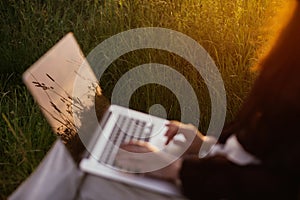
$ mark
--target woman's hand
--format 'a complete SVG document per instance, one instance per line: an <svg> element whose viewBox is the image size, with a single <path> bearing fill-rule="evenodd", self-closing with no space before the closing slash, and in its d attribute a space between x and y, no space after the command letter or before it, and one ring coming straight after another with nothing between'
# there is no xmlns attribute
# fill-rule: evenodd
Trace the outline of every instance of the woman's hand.
<svg viewBox="0 0 300 200"><path fill-rule="evenodd" d="M120 170L132 173L143 173L150 170L148 169L155 168L155 164L159 158L157 157L156 152L159 151L159 150L148 143L147 142L139 141L130 141L129 143L121 145L116 156L115 162L114 165L120 169Z"/></svg>
<svg viewBox="0 0 300 200"><path fill-rule="evenodd" d="M186 139L186 141L191 143L191 145L190 145L185 153L186 154L198 154L201 146L204 140L205 140L205 136L200 132L199 131L196 127L191 124L186 124L176 121L171 121L169 122L171 123L167 124L168 128L167 133L166 131L165 135L167 138L167 140L165 144L167 145L172 141L176 134L180 133L183 134ZM176 143L176 141L173 142Z"/></svg>
<svg viewBox="0 0 300 200"><path fill-rule="evenodd" d="M159 151L159 149L153 146L147 142L136 140L138 141L130 141L130 142L126 144L123 144L119 147L122 149L130 152L139 153L144 153L155 152Z"/></svg>
<svg viewBox="0 0 300 200"><path fill-rule="evenodd" d="M172 162L172 156L163 152L146 142L142 141L131 141L130 143L121 145L121 147L117 155L116 160L116 166L128 172L142 173L148 176L154 177L171 181L176 181L179 177L179 171L181 167L181 159L177 159ZM147 155L144 153L152 153L151 155ZM129 154L131 153L137 153L135 154Z"/></svg>

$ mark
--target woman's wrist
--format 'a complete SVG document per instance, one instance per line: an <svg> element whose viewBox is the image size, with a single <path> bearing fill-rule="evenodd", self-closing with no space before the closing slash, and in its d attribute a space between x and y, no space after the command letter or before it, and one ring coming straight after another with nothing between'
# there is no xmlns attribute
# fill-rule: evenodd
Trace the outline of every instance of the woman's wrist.
<svg viewBox="0 0 300 200"><path fill-rule="evenodd" d="M173 162L169 165L165 167L152 172L149 172L148 175L158 178L164 179L167 180L174 182L180 182L180 172L182 164L182 158L180 158Z"/></svg>
<svg viewBox="0 0 300 200"><path fill-rule="evenodd" d="M180 171L182 166L183 158L180 158L174 162L174 167L173 165L174 170L174 174L173 177L174 175L174 180L176 181L180 180Z"/></svg>

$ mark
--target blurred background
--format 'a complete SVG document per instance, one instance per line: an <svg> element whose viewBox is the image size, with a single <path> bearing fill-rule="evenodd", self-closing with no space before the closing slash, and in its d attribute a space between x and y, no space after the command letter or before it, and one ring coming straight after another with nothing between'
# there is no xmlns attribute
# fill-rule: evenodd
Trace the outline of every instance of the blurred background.
<svg viewBox="0 0 300 200"><path fill-rule="evenodd" d="M184 33L198 42L209 52L216 64L223 78L227 95L227 123L232 120L251 87L258 72L250 69L256 65L258 60L267 50L272 39L277 33L280 22L274 18L284 7L284 0L183 0L59 0L55 1L47 0L5 0L0 2L0 105L1 114L0 128L0 198L6 198L35 168L49 149L56 137L47 123L21 80L21 74L60 39L69 32L73 32L83 51L85 56L102 41L120 32L134 28L143 27L160 27L167 28ZM138 65L151 62L165 64L172 67L184 75L196 92L201 112L201 116L199 129L205 133L210 119L210 101L207 89L200 74L183 58L168 52L152 49L145 49L128 53L120 57L109 67L101 78L100 83L104 96L110 99L114 86L123 74ZM132 96L129 107L148 113L150 107L155 104L162 104L167 112L168 119L180 119L180 109L179 104L172 92L163 86L151 84L139 88Z"/></svg>

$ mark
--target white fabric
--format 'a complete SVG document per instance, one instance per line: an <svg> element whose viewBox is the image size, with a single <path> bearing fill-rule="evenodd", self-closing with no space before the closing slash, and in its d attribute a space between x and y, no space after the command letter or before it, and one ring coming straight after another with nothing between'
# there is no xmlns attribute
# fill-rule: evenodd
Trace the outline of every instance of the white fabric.
<svg viewBox="0 0 300 200"><path fill-rule="evenodd" d="M238 141L235 135L233 135L229 137L224 145L218 144L214 145L209 154L209 156L213 156L219 154L226 156L228 160L229 160L236 164L240 165L259 164L260 164L260 160L258 159L254 156L246 151L241 145Z"/></svg>
<svg viewBox="0 0 300 200"><path fill-rule="evenodd" d="M217 139L215 137L211 136L205 136L201 146L200 150L198 154L199 158L203 158L209 155L210 152L217 142Z"/></svg>
<svg viewBox="0 0 300 200"><path fill-rule="evenodd" d="M23 183L19 187L9 198L11 200L20 200L18 199L27 200L42 200L65 199L74 199L76 192L82 173L78 171L76 166L61 140L57 140L52 148L32 175Z"/></svg>
<svg viewBox="0 0 300 200"><path fill-rule="evenodd" d="M148 200L156 199L163 200L182 200L186 198L167 196L138 188L132 186L91 175L84 176L84 173L79 170L73 161L67 150L60 140L57 140L52 148L36 170L9 198L9 200L65 200L72 199L84 200L88 199L115 200L124 199L141 200L139 199Z"/></svg>
<svg viewBox="0 0 300 200"><path fill-rule="evenodd" d="M141 189L133 186L113 181L99 177L95 176L87 176L86 180L85 180L83 185L80 190L80 194L79 195L78 200L95 199L108 200L119 200L123 199L138 200L185 200L185 198L181 197L170 196L164 195L150 191Z"/></svg>

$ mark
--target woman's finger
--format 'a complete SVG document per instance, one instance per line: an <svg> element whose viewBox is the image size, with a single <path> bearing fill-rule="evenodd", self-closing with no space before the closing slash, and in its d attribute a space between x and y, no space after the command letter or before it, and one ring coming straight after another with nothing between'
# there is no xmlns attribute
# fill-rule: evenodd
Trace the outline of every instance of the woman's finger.
<svg viewBox="0 0 300 200"><path fill-rule="evenodd" d="M166 125L168 128L167 133L166 131L165 135L167 138L166 143L165 141L165 145L167 145L171 142L169 141L172 141L175 135L177 134L181 123L177 121L170 121L170 123Z"/></svg>
<svg viewBox="0 0 300 200"><path fill-rule="evenodd" d="M171 130L170 129L166 132L165 136L167 137L166 143L165 141L165 145L168 145L169 143L174 137L176 135L177 131Z"/></svg>
<svg viewBox="0 0 300 200"><path fill-rule="evenodd" d="M168 128L168 129L165 134L166 138L167 136L167 142L166 140L165 145L168 145L169 143L174 137L178 132L180 124L180 123L175 121L171 121L170 123L166 125Z"/></svg>

